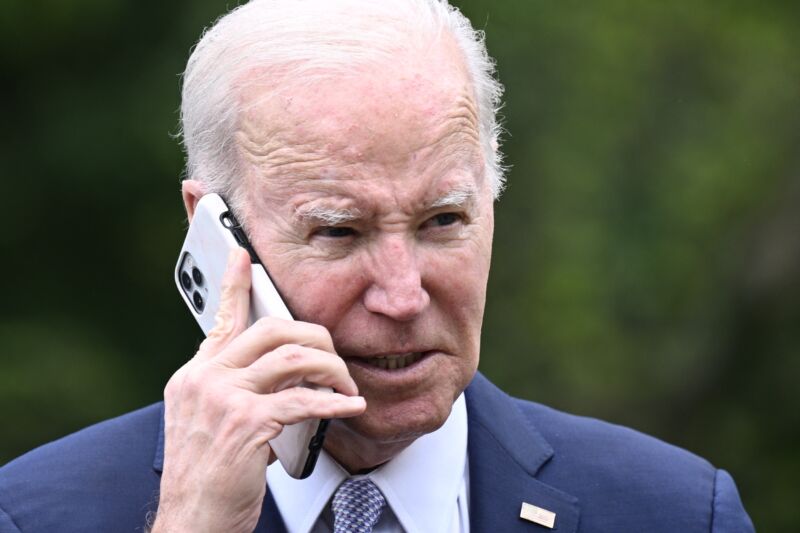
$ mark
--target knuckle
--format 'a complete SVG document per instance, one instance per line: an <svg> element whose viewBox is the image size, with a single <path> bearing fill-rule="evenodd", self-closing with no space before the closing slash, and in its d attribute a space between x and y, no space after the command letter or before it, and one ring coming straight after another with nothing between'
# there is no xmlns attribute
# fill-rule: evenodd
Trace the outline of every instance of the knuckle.
<svg viewBox="0 0 800 533"><path fill-rule="evenodd" d="M265 417L260 420L260 432L266 436L266 440L270 440L278 436L283 430L284 426L277 421L271 417Z"/></svg>
<svg viewBox="0 0 800 533"><path fill-rule="evenodd" d="M174 400L178 396L178 392L180 388L179 380L175 378L177 374L171 377L168 381L164 388L163 394L164 398L167 402Z"/></svg>
<svg viewBox="0 0 800 533"><path fill-rule="evenodd" d="M235 299L237 294L237 290L239 287L234 278L233 280L231 275L227 275L223 277L220 289L220 301L224 303L228 303Z"/></svg>
<svg viewBox="0 0 800 533"><path fill-rule="evenodd" d="M244 402L231 402L229 398L229 403L224 420L226 425L230 428L241 428L248 427L253 424L254 417L251 413L251 411Z"/></svg>
<svg viewBox="0 0 800 533"><path fill-rule="evenodd" d="M254 325L257 329L259 333L264 336L269 336L273 335L278 332L278 326L275 319L271 317L262 317L257 320Z"/></svg>
<svg viewBox="0 0 800 533"><path fill-rule="evenodd" d="M236 320L233 314L230 310L223 306L219 308L215 316L215 325L209 333L206 340L216 341L230 338L236 329Z"/></svg>
<svg viewBox="0 0 800 533"><path fill-rule="evenodd" d="M301 346L294 344L284 344L275 349L274 352L277 358L283 365L293 369L304 364L307 358L303 351Z"/></svg>
<svg viewBox="0 0 800 533"><path fill-rule="evenodd" d="M321 418L336 418L342 415L346 410L346 399L340 395L333 395L332 397L327 393L323 393L317 392L314 397L316 404L316 408L317 416Z"/></svg>
<svg viewBox="0 0 800 533"><path fill-rule="evenodd" d="M317 416L322 419L331 418L335 418L339 414L337 408L336 404L331 402L320 403L317 409Z"/></svg>
<svg viewBox="0 0 800 533"><path fill-rule="evenodd" d="M186 375L183 382L183 387L184 394L205 399L212 397L222 388L224 384L214 366L209 364L196 365Z"/></svg>
<svg viewBox="0 0 800 533"><path fill-rule="evenodd" d="M285 396L286 404L294 409L296 409L307 404L308 401L307 392L309 390L302 387L294 387L285 391Z"/></svg>
<svg viewBox="0 0 800 533"><path fill-rule="evenodd" d="M199 379L194 382L190 392L200 399L203 404L219 406L226 406L230 401L230 395L220 384L212 382L207 382Z"/></svg>
<svg viewBox="0 0 800 533"><path fill-rule="evenodd" d="M316 336L317 336L323 341L327 344L333 345L331 334L327 328L321 325L317 324L311 324L312 330Z"/></svg>
<svg viewBox="0 0 800 533"><path fill-rule="evenodd" d="M184 385L187 374L191 371L192 366L190 361L175 371L166 384L164 388L164 396L165 400L173 400L179 396Z"/></svg>
<svg viewBox="0 0 800 533"><path fill-rule="evenodd" d="M203 391L203 383L204 381L203 376L204 372L199 369L194 369L193 371L187 372L182 382L181 391L187 395L193 396Z"/></svg>
<svg viewBox="0 0 800 533"><path fill-rule="evenodd" d="M219 416L221 416L223 421L228 425L229 419L239 424L243 423L236 415L247 415L248 409L244 408L242 402L237 401L236 394L223 384L214 382L201 384L195 389L193 398L197 406L205 413L214 413Z"/></svg>
<svg viewBox="0 0 800 533"><path fill-rule="evenodd" d="M349 375L349 371L346 363L343 358L337 355L333 355L334 364L337 368L339 372L342 372Z"/></svg>
<svg viewBox="0 0 800 533"><path fill-rule="evenodd" d="M269 403L263 403L258 411L258 415L254 417L253 421L254 427L267 441L273 439L282 432L284 425L279 419L280 410L279 406Z"/></svg>

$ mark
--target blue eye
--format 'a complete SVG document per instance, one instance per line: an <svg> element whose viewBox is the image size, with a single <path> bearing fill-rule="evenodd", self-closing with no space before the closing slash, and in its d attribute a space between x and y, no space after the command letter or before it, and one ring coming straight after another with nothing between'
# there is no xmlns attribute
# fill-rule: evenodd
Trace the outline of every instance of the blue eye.
<svg viewBox="0 0 800 533"><path fill-rule="evenodd" d="M320 228L315 231L315 234L322 237L333 238L343 238L353 236L355 235L355 229L347 227L330 226L326 227Z"/></svg>
<svg viewBox="0 0 800 533"><path fill-rule="evenodd" d="M443 213L436 215L430 219L431 223L436 226L448 226L456 223L461 220L460 214L452 213Z"/></svg>

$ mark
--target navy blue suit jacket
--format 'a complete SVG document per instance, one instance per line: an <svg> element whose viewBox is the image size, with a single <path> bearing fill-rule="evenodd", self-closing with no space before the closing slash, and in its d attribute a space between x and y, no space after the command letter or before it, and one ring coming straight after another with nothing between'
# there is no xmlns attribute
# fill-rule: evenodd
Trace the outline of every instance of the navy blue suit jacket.
<svg viewBox="0 0 800 533"><path fill-rule="evenodd" d="M555 532L571 532L743 532L754 531L730 476L695 455L634 431L599 421L562 413L541 405L511 398L478 374L466 391L468 415L468 450L470 465L470 519L472 532L535 532L548 530L518 517L524 501L556 513ZM0 532L143 532L148 515L156 512L163 457L163 406L158 404L91 427L30 452L0 469ZM271 495L267 493L256 532L281 532L286 531Z"/></svg>

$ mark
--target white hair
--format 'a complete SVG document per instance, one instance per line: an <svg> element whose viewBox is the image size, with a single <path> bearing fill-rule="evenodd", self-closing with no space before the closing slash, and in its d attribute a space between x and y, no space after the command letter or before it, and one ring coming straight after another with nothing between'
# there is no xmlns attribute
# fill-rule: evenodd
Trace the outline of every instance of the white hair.
<svg viewBox="0 0 800 533"><path fill-rule="evenodd" d="M495 78L495 66L485 47L483 31L474 30L468 19L445 0L253 0L227 13L204 33L191 54L183 78L181 113L181 133L186 156L186 177L203 182L208 191L225 195L235 208L242 203L238 183L244 172L235 142L242 84L255 83L253 72L289 80L351 72L355 66L392 61L400 48L430 44L444 31L452 35L462 54L475 93L481 141L486 161L486 172L496 199L504 187L504 170L499 146L501 129L497 116L503 90L502 86Z"/></svg>

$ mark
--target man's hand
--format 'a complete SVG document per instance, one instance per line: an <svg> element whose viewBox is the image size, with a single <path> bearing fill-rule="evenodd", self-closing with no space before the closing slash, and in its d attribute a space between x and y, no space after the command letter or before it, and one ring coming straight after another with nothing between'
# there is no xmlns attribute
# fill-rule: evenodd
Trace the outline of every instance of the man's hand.
<svg viewBox="0 0 800 533"><path fill-rule="evenodd" d="M222 288L221 302L215 326L192 359L172 376L165 389L165 457L158 512L153 531L230 532L253 530L259 517L266 488L265 471L267 464L274 460L268 441L278 435L285 426L310 418L338 418L355 416L364 412L366 405L342 360L335 353L330 334L320 325L266 318L247 328L250 284L250 261L245 250L235 250L231 255ZM332 387L339 392L332 394L298 386L302 382Z"/></svg>

